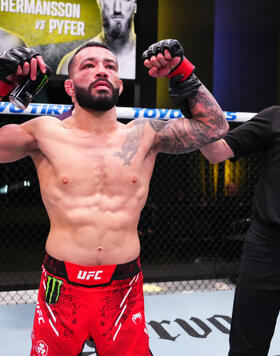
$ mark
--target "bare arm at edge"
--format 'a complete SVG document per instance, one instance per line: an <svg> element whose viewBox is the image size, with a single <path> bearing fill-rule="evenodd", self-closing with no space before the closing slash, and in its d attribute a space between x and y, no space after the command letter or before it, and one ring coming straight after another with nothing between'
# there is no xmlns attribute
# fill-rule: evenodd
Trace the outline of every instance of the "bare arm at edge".
<svg viewBox="0 0 280 356"><path fill-rule="evenodd" d="M204 157L208 159L210 163L217 163L222 162L230 158L234 157L234 153L230 147L228 145L225 140L221 139L204 146L200 148L200 150Z"/></svg>
<svg viewBox="0 0 280 356"><path fill-rule="evenodd" d="M20 125L14 124L9 124L4 126L0 128L0 163L4 163L13 162L25 157L29 155L33 151L37 148L37 144L36 140L32 134L32 124L31 120L27 122ZM23 67L18 66L16 74L11 74L6 78L16 84L19 83L22 77L29 75L32 80L36 80L37 70L38 65L40 69L44 74L46 70L45 64L41 56L37 56L36 58L32 58L30 62L24 62ZM3 97L0 97L0 101L2 101Z"/></svg>
<svg viewBox="0 0 280 356"><path fill-rule="evenodd" d="M32 124L31 126L30 121L20 125L12 124L6 125L0 128L0 163L4 163L13 162L30 155L37 147L37 142L34 136L32 135L31 130Z"/></svg>

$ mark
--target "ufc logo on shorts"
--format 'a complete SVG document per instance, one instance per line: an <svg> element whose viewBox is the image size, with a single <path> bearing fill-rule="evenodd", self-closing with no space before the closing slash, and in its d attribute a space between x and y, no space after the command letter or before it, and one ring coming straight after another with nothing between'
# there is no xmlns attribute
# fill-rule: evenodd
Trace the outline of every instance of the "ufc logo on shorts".
<svg viewBox="0 0 280 356"><path fill-rule="evenodd" d="M102 278L99 275L104 272L102 270L96 271L83 271L81 270L78 272L77 279L84 280L90 280L92 277L95 280L99 280Z"/></svg>
<svg viewBox="0 0 280 356"><path fill-rule="evenodd" d="M47 356L48 354L48 347L44 341L42 340L41 340L37 342L37 351L38 355L43 356Z"/></svg>

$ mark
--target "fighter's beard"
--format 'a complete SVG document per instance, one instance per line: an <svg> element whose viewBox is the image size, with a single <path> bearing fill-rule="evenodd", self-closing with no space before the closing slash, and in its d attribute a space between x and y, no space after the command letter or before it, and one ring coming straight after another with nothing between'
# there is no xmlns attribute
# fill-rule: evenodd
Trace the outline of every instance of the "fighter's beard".
<svg viewBox="0 0 280 356"><path fill-rule="evenodd" d="M103 24L105 31L105 35L106 39L113 40L117 40L126 39L128 36L130 32L132 24L132 18L125 22L123 25L121 21L114 20L116 21L109 20L105 18L103 18Z"/></svg>
<svg viewBox="0 0 280 356"><path fill-rule="evenodd" d="M119 87L114 88L110 82L103 78L102 81L105 81L110 84L112 91L111 95L107 93L103 93L92 95L91 91L92 87L101 79L99 79L90 84L88 89L80 87L75 84L75 92L76 98L78 103L81 107L98 111L106 111L110 109L117 104L119 95Z"/></svg>

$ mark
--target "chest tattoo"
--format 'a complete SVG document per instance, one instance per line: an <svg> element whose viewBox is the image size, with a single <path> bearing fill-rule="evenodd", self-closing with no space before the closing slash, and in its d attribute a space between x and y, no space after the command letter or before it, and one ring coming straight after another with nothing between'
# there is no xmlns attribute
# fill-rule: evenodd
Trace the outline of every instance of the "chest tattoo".
<svg viewBox="0 0 280 356"><path fill-rule="evenodd" d="M114 152L114 156L119 157L122 161L123 159L123 166L127 166L131 165L131 161L134 156L137 152L141 144L143 135L143 123L137 123L135 120L135 124L127 134L126 138L122 145L121 151L118 151Z"/></svg>

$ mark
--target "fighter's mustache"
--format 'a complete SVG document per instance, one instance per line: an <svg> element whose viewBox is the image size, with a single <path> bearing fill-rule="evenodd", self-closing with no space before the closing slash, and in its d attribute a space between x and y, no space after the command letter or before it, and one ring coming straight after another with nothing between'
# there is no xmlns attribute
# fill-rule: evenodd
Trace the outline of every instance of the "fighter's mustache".
<svg viewBox="0 0 280 356"><path fill-rule="evenodd" d="M116 14L118 15L111 15L110 18L113 19L124 19L125 18L124 15L120 14Z"/></svg>
<svg viewBox="0 0 280 356"><path fill-rule="evenodd" d="M89 85L89 91L99 82L105 82L109 85L113 92L114 88L112 84L108 79L104 78L99 78L97 79Z"/></svg>

